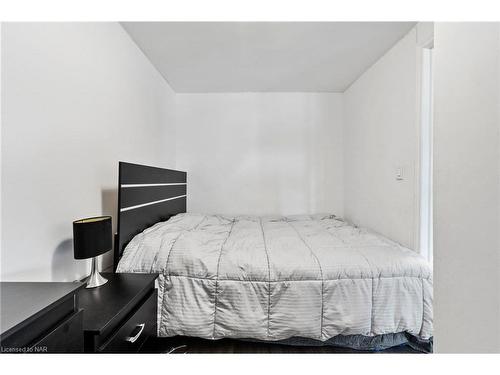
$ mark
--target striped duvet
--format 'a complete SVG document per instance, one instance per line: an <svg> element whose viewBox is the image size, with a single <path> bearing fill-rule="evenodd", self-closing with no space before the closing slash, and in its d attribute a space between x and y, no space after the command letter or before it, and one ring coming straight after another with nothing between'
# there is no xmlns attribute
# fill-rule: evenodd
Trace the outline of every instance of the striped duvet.
<svg viewBox="0 0 500 375"><path fill-rule="evenodd" d="M267 340L280 340L292 337L303 337L324 341L338 335L361 335L370 336L400 332L406 332L421 339L432 338L432 272L426 261L415 253L377 234L351 226L333 215L313 215L278 217L227 216L194 214L187 213L175 216L166 222L158 223L132 239L126 248L118 266L118 272L159 273L158 336L186 335L212 339L228 337Z"/></svg>

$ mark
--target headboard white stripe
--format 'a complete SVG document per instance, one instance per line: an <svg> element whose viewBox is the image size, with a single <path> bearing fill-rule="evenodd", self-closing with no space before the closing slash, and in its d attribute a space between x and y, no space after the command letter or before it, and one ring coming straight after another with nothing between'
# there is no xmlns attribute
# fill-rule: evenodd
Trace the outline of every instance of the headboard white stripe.
<svg viewBox="0 0 500 375"><path fill-rule="evenodd" d="M129 188L146 187L165 186L172 186L187 185L187 183L183 182L185 183L162 183L142 184L122 184L121 187L124 188Z"/></svg>
<svg viewBox="0 0 500 375"><path fill-rule="evenodd" d="M124 212L135 209L139 208L156 204L172 200L186 197L188 195L181 195L179 196L173 197L155 201L150 202L133 206L122 208L121 207L120 212Z"/></svg>

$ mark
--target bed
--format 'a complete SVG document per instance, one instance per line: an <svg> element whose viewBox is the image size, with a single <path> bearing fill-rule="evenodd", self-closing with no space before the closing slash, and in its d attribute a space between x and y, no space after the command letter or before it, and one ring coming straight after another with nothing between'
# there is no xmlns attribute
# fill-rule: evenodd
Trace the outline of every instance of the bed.
<svg viewBox="0 0 500 375"><path fill-rule="evenodd" d="M378 234L351 225L333 214L282 216L231 216L185 212L186 176L184 172L120 163L120 206L116 272L158 273L158 335L164 337L182 335L210 339L233 338L303 344L335 344L361 349L379 349L410 342L429 352L432 347L432 272L427 262L417 254ZM143 199L150 199L145 203L138 203Z"/></svg>

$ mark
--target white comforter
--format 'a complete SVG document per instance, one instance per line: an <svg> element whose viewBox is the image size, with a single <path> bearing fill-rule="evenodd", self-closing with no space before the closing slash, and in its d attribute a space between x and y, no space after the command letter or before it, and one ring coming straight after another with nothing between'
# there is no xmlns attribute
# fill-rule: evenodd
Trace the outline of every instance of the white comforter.
<svg viewBox="0 0 500 375"><path fill-rule="evenodd" d="M389 333L407 332L422 339L430 338L433 334L432 317L432 272L426 261L415 253L377 234L351 226L332 215L322 215L282 217L263 217L180 214L165 222L159 223L133 238L126 248L118 267L118 272L159 273L158 332L160 336L188 335L212 339L227 337L278 340L293 337L305 337L324 341L336 335L363 335L370 336Z"/></svg>

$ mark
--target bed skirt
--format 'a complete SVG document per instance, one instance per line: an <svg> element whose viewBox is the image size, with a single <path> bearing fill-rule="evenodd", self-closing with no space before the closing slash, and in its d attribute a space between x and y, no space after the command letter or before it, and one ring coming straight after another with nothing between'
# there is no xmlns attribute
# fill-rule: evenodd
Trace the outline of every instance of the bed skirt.
<svg viewBox="0 0 500 375"><path fill-rule="evenodd" d="M424 353L433 353L433 338L423 340L403 331L398 333L392 333L373 336L355 335L339 335L324 341L300 337L294 337L282 340L274 341L267 341L251 339L237 339L242 341L255 342L270 343L295 346L332 346L357 350L362 351L381 351L395 347L406 345L415 350Z"/></svg>

